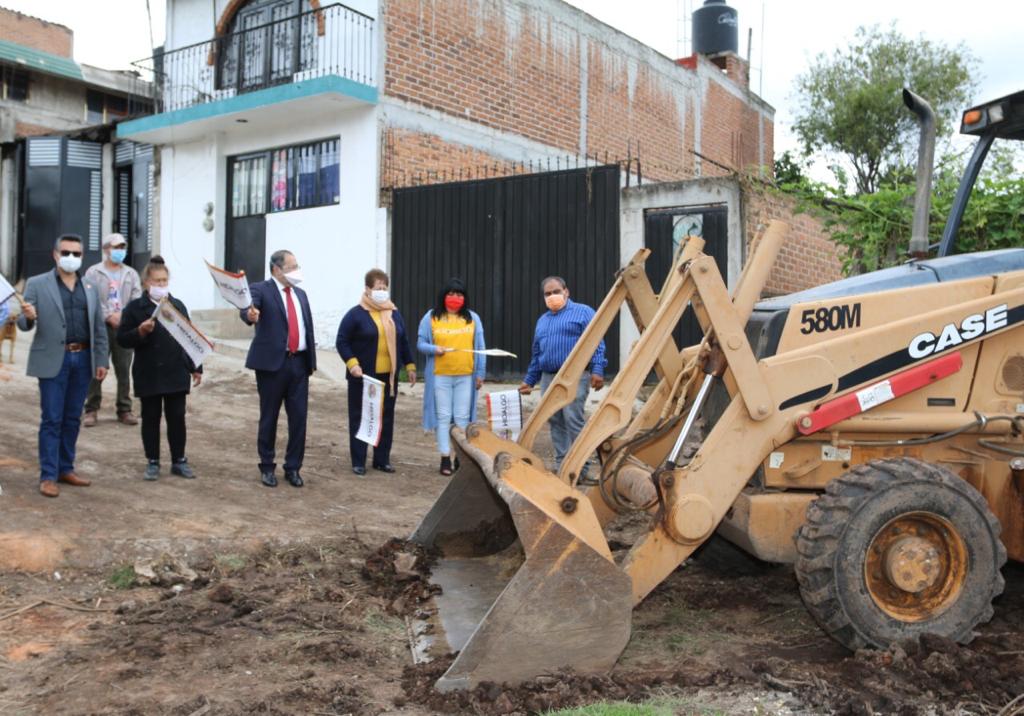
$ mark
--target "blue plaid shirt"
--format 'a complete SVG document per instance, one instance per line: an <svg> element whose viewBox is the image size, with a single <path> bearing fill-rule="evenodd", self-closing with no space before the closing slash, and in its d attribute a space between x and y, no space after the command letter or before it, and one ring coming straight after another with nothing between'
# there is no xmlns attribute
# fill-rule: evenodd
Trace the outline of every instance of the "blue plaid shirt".
<svg viewBox="0 0 1024 716"><path fill-rule="evenodd" d="M537 322L531 352L531 359L524 381L527 385L534 386L539 382L542 373L557 373L578 341L583 332L596 313L591 307L567 299L565 306L556 313L549 310L540 316ZM588 367L590 373L603 377L605 364L605 345L603 339L596 350Z"/></svg>

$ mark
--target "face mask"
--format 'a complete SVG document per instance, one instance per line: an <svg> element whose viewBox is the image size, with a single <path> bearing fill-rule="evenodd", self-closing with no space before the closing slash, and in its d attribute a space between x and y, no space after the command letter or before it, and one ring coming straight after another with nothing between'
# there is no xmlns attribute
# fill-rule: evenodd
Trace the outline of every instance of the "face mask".
<svg viewBox="0 0 1024 716"><path fill-rule="evenodd" d="M117 264L121 264L125 259L127 254L126 249L112 249L110 253L110 257L111 261Z"/></svg>
<svg viewBox="0 0 1024 716"><path fill-rule="evenodd" d="M303 277L301 269L296 269L289 272L283 273L283 276L290 285L295 286L303 281Z"/></svg>
<svg viewBox="0 0 1024 716"><path fill-rule="evenodd" d="M82 262L82 258L69 255L70 256L61 256L58 260L58 265L63 272L73 273L79 270Z"/></svg>
<svg viewBox="0 0 1024 716"><path fill-rule="evenodd" d="M385 289L376 289L371 291L371 297L374 302L379 304L383 304L389 302L389 291Z"/></svg>
<svg viewBox="0 0 1024 716"><path fill-rule="evenodd" d="M148 288L148 292L151 299L158 302L160 301L169 295L169 289L166 287L152 285Z"/></svg>
<svg viewBox="0 0 1024 716"><path fill-rule="evenodd" d="M566 298L563 294L553 294L545 297L545 303L549 310L556 312L565 306Z"/></svg>
<svg viewBox="0 0 1024 716"><path fill-rule="evenodd" d="M446 296L444 300L444 305L449 312L456 313L462 309L465 303L465 300L463 296Z"/></svg>

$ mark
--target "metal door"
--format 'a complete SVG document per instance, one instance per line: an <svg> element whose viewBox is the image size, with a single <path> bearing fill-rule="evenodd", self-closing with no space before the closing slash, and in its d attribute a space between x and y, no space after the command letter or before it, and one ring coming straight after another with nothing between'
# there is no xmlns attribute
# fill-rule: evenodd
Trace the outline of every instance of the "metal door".
<svg viewBox="0 0 1024 716"><path fill-rule="evenodd" d="M257 89L290 80L298 65L299 33L298 0L274 0L270 2L256 2L240 10L234 24L240 34L235 44L239 53L241 75L239 79L239 90L244 91Z"/></svg>
<svg viewBox="0 0 1024 716"><path fill-rule="evenodd" d="M445 280L455 275L468 283L470 307L482 316L488 346L506 349L518 355L518 359L489 359L488 376L499 379L521 379L527 369L535 324L544 309L539 282L548 275L562 275L568 282L572 299L597 308L613 282L619 263L619 167L601 167L399 189L394 190L392 229L392 289L395 300L413 332L426 311L432 307ZM618 368L618 321L605 339L610 373Z"/></svg>
<svg viewBox="0 0 1024 716"><path fill-rule="evenodd" d="M646 264L647 274L655 291L660 291L682 241L689 235L697 235L705 239L704 252L714 258L723 278L727 280L728 243L727 224L728 212L726 206L692 206L648 210L645 214L645 246L653 252ZM703 335L691 309L687 310L674 332L677 345L683 347L698 344Z"/></svg>

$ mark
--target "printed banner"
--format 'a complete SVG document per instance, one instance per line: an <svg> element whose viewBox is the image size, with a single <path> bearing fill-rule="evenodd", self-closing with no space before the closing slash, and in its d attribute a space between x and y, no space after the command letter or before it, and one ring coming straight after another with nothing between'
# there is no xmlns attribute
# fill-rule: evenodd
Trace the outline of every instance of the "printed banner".
<svg viewBox="0 0 1024 716"><path fill-rule="evenodd" d="M211 275L223 298L237 308L246 309L252 305L248 282L244 273L233 273L217 267L204 260Z"/></svg>
<svg viewBox="0 0 1024 716"><path fill-rule="evenodd" d="M489 424L492 431L501 438L513 441L517 440L521 429L523 412L520 393L515 389L490 393L486 397Z"/></svg>
<svg viewBox="0 0 1024 716"><path fill-rule="evenodd" d="M1 304L8 300L11 296L15 295L16 291L10 283L6 280L2 274L0 274L0 304Z"/></svg>
<svg viewBox="0 0 1024 716"><path fill-rule="evenodd" d="M165 298L157 307L154 313L154 317L182 347L191 359L196 367L200 366L208 355L214 353L214 344L204 335L182 314Z"/></svg>
<svg viewBox="0 0 1024 716"><path fill-rule="evenodd" d="M383 408L385 385L382 381L369 377L364 374L363 378L361 419L356 438L375 447L379 444L382 430Z"/></svg>

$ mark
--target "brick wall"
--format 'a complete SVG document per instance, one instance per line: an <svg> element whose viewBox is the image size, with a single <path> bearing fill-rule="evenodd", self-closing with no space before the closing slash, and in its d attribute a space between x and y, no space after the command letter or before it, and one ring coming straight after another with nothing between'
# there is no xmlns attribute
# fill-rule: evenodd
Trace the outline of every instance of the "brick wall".
<svg viewBox="0 0 1024 716"><path fill-rule="evenodd" d="M73 33L69 28L14 11L0 7L0 39L71 59L73 51Z"/></svg>
<svg viewBox="0 0 1024 716"><path fill-rule="evenodd" d="M704 161L699 167L704 175L722 175L772 157L771 134L766 132L763 153L759 145L762 110L744 100L748 69L736 56L717 58L725 72L703 57L683 67L641 44L601 24L559 0L384 0L381 13L385 39L384 95L493 131L508 133L543 146L552 154L608 156L621 159L640 152L645 180L666 181L694 177L699 169L693 154L696 138L695 123L702 122L701 152L729 170ZM458 151L441 159L444 168L463 155L477 158L474 151ZM398 173L410 171L403 158L395 157L391 164ZM435 142L426 136L415 143L427 145Z"/></svg>
<svg viewBox="0 0 1024 716"><path fill-rule="evenodd" d="M765 296L788 294L816 286L842 278L841 267L842 249L828 238L821 220L812 214L798 212L795 199L782 193L770 186L759 182L746 182L743 186L743 210L744 234L749 244L750 239L765 228L771 220L778 219L790 224L790 231L765 287Z"/></svg>

